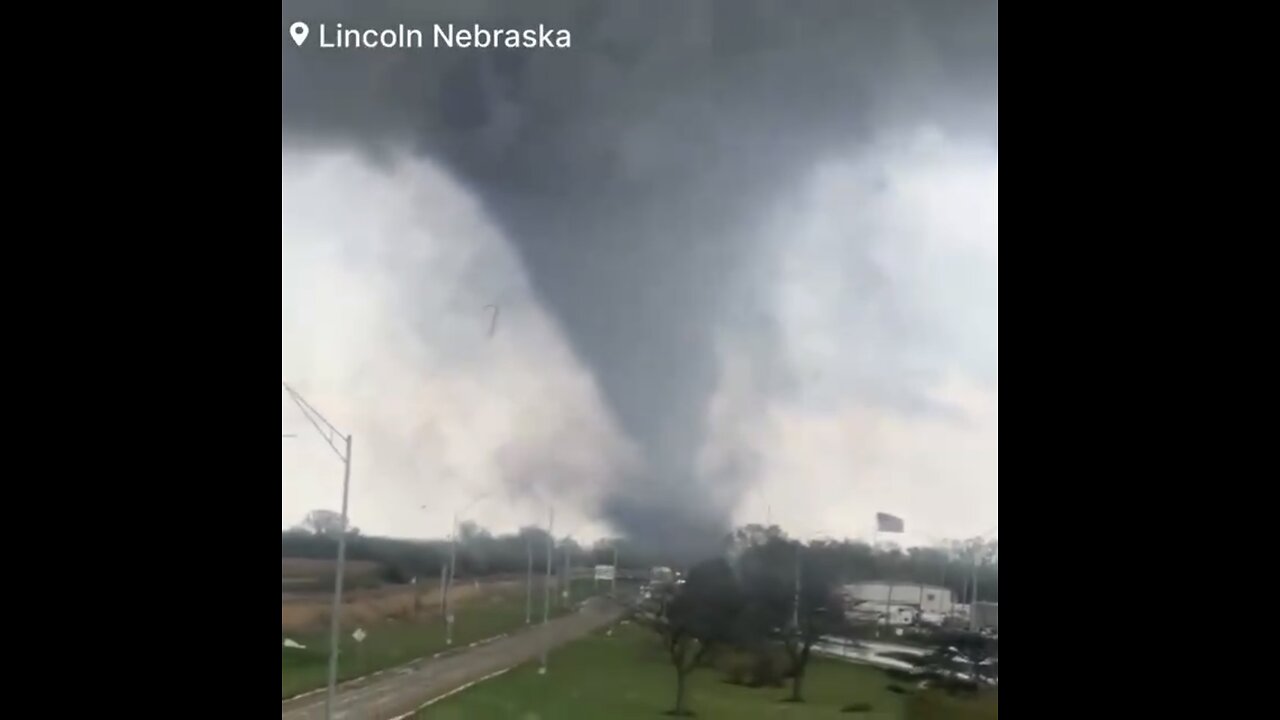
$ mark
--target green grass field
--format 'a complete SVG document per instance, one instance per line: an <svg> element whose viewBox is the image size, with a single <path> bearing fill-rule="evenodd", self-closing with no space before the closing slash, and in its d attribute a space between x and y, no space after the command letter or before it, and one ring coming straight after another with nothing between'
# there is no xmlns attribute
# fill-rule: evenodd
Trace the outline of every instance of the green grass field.
<svg viewBox="0 0 1280 720"><path fill-rule="evenodd" d="M925 692L913 694L907 701L907 719L912 720L995 720L997 716L998 695L994 692L985 693L977 698L953 697L940 692Z"/></svg>
<svg viewBox="0 0 1280 720"><path fill-rule="evenodd" d="M536 663L522 666L423 709L416 717L422 720L562 720L662 718L674 705L675 673L655 634L630 623L616 628L612 636L599 633L554 652L549 659L549 675L539 677ZM722 671L703 667L691 674L687 706L699 717L744 720L784 718L862 720L993 720L996 716L996 695L990 694L977 701L951 698L934 691L914 691L902 696L886 689L893 681L878 669L814 657L804 685L805 704L781 702L789 693L789 687L753 689L725 683ZM871 704L869 712L843 713L842 708L858 702Z"/></svg>
<svg viewBox="0 0 1280 720"><path fill-rule="evenodd" d="M428 616L422 621L390 620L363 626L368 636L359 644L350 636L355 627L343 627L341 639L338 679L342 681L401 664L451 648L463 647L472 642L525 627L525 595L521 591L497 593L474 599L459 607L456 612L452 646L446 646L443 625L438 615ZM327 678L328 648L328 631L303 634L290 634L291 638L305 645L306 649L282 648L282 699L324 686ZM573 601L578 601L595 593L594 583L578 580L573 587ZM535 623L541 616L541 596L535 590L534 607ZM557 607L553 607L552 616L564 613Z"/></svg>
<svg viewBox="0 0 1280 720"><path fill-rule="evenodd" d="M549 659L549 676L538 676L536 664L523 666L424 709L417 717L435 720L532 720L604 718L657 718L674 706L675 673L655 634L630 623L617 627L612 637L599 633L554 652ZM721 672L710 668L697 669L690 677L688 705L699 717L750 720L758 718L861 718L868 720L897 720L903 717L904 698L885 689L890 682L880 670L814 658L805 681L805 704L784 703L789 688L752 689L725 683ZM874 707L870 713L842 714L841 708L853 702L868 702Z"/></svg>

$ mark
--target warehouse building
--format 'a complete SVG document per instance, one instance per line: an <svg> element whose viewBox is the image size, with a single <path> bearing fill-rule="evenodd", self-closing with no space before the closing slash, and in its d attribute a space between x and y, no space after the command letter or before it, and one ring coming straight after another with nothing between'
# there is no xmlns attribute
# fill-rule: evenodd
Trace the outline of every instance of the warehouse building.
<svg viewBox="0 0 1280 720"><path fill-rule="evenodd" d="M954 605L951 590L944 587L907 582L869 581L844 585L844 593L851 606L865 605L876 606L910 606L918 612L934 615L949 615L953 613Z"/></svg>

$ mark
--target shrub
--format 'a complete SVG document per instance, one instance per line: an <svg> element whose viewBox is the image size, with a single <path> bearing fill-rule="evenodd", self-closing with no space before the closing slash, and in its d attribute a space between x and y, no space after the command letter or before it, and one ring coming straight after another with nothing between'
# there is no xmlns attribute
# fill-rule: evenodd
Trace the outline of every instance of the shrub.
<svg viewBox="0 0 1280 720"><path fill-rule="evenodd" d="M948 695L933 689L918 693L913 693L907 701L906 716L915 720L996 720L997 716L998 695L994 692L985 692L961 697Z"/></svg>
<svg viewBox="0 0 1280 720"><path fill-rule="evenodd" d="M784 677L788 664L786 657L777 648L762 648L755 650L739 650L725 654L717 666L724 671L724 679L726 683L754 688L767 687L783 687Z"/></svg>
<svg viewBox="0 0 1280 720"><path fill-rule="evenodd" d="M725 682L735 685L746 685L750 670L750 659L736 653L725 660Z"/></svg>
<svg viewBox="0 0 1280 720"><path fill-rule="evenodd" d="M870 703L862 702L858 703L854 703L844 706L840 711L844 713L858 713L869 712L874 708Z"/></svg>
<svg viewBox="0 0 1280 720"><path fill-rule="evenodd" d="M886 686L886 689L897 694L907 694L909 691L901 686L896 684L890 684Z"/></svg>
<svg viewBox="0 0 1280 720"><path fill-rule="evenodd" d="M775 650L757 653L751 671L749 683L751 687L781 687L785 684L783 676L788 667L788 660Z"/></svg>
<svg viewBox="0 0 1280 720"><path fill-rule="evenodd" d="M396 564L388 564L382 566L379 574L383 582L391 584L407 584L412 575Z"/></svg>

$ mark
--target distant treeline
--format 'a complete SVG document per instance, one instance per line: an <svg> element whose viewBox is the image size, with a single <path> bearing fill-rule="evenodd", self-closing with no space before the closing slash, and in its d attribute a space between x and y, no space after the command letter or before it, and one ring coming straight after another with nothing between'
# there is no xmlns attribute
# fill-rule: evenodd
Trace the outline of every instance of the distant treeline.
<svg viewBox="0 0 1280 720"><path fill-rule="evenodd" d="M546 572L547 548L547 532L538 528L525 528L520 533L495 536L471 523L462 523L456 549L457 576L461 578L525 572L531 551L535 572ZM449 540L414 540L349 534L347 538L347 559L378 562L382 567L382 580L401 584L415 577L430 579L439 577L442 565L448 562L450 551ZM335 559L337 550L337 532L317 532L308 529L296 528L282 532L282 557L293 558ZM556 541L553 562L553 573L563 566L567 551L572 566L611 564L613 560L613 546L610 541L602 541L591 547L584 547L571 540ZM619 541L618 563L621 568L642 569L651 567L651 561L638 553L624 541Z"/></svg>
<svg viewBox="0 0 1280 720"><path fill-rule="evenodd" d="M845 582L864 580L888 580L936 585L950 588L956 601L968 601L976 574L979 600L998 602L998 547L996 542L976 539L950 542L941 547L900 549L883 543L874 549L864 542L820 540L808 544L809 552L820 554ZM461 525L457 547L457 574L460 578L525 572L531 547L535 572L546 572L547 532L530 526L515 534L494 535L470 522ZM416 576L427 579L438 578L442 564L449 562L448 540L414 540L366 536L353 532L347 537L347 558L380 563L384 582L403 583ZM561 568L567 551L574 567L611 564L616 543L619 568L644 570L671 562L648 554L628 540L602 540L588 547L570 540L557 540L552 572ZM282 557L328 559L336 558L337 539L336 530L318 531L305 527L282 532ZM763 536L787 537L779 528L754 525L741 528L725 539L725 550L730 553Z"/></svg>

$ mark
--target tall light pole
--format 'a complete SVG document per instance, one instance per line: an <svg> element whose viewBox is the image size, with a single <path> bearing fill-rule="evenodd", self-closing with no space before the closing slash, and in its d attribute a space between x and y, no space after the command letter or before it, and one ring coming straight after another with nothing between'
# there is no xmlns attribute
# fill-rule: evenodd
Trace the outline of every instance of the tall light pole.
<svg viewBox="0 0 1280 720"><path fill-rule="evenodd" d="M977 616L978 612L977 604L978 592L978 559L976 551L971 565L972 581L972 597L970 605L970 631L975 633L978 629L978 620Z"/></svg>
<svg viewBox="0 0 1280 720"><path fill-rule="evenodd" d="M539 674L545 674L547 670L547 657L550 640L549 618L551 578L552 574L554 538L553 534L554 520L554 509L550 507L547 540L546 573L544 588L544 596L542 629L543 639Z"/></svg>
<svg viewBox="0 0 1280 720"><path fill-rule="evenodd" d="M453 520L449 550L448 570L443 589L443 603L445 611L445 620L446 632L445 637L447 646L451 646L452 638L453 617L449 603L449 596L454 580L456 569L456 542L458 526L457 521L457 512L453 516Z"/></svg>
<svg viewBox="0 0 1280 720"><path fill-rule="evenodd" d="M972 592L970 604L970 631L977 632L980 628L977 615L978 591L978 574L979 566L986 564L988 553L986 536L998 531L998 527L984 533L976 538L974 543L971 566L972 582Z"/></svg>
<svg viewBox="0 0 1280 720"><path fill-rule="evenodd" d="M448 608L447 597L445 590L448 579L448 564L442 559L440 566L440 574L439 591L441 604L440 608L441 612L441 617L445 619L447 625ZM428 510L430 506L426 503L419 506L424 512ZM415 597L415 607L417 602Z"/></svg>
<svg viewBox="0 0 1280 720"><path fill-rule="evenodd" d="M444 590L444 602L446 617L446 645L452 645L452 634L453 618L449 611L448 599L456 574L456 545L459 532L459 524L458 520L459 512L454 512L453 517L453 531L451 537L448 578ZM478 502L486 497L488 493L481 493L473 498L460 512L465 513Z"/></svg>
<svg viewBox="0 0 1280 720"><path fill-rule="evenodd" d="M532 538L526 535L527 562L526 585L526 625L530 625L532 616L532 577L533 565Z"/></svg>
<svg viewBox="0 0 1280 720"><path fill-rule="evenodd" d="M797 538L796 545L796 555L794 565L794 592L792 624L794 632L799 633L799 608L801 596L801 558L803 543Z"/></svg>
<svg viewBox="0 0 1280 720"><path fill-rule="evenodd" d="M442 562L440 566L441 612L447 623L448 607L448 602L445 590L448 580L447 574L448 570L447 563Z"/></svg>
<svg viewBox="0 0 1280 720"><path fill-rule="evenodd" d="M801 594L802 552L805 544L797 537L796 544L796 554L794 568L794 591L792 624L795 632L799 633L799 610L801 598ZM819 530L813 534L815 538L819 535L825 535L827 531Z"/></svg>
<svg viewBox="0 0 1280 720"><path fill-rule="evenodd" d="M574 534L581 525L575 527L573 531L566 533L566 542L564 545L564 565L559 589L561 597L561 605L567 607L570 603L572 582L571 573L571 546L567 543L572 539Z"/></svg>
<svg viewBox="0 0 1280 720"><path fill-rule="evenodd" d="M563 586L561 590L561 603L563 607L568 607L571 602L571 591L572 587L571 568L571 546L565 542L564 549Z"/></svg>
<svg viewBox="0 0 1280 720"><path fill-rule="evenodd" d="M330 642L325 715L326 720L331 720L336 697L336 677L338 668L340 619L345 563L346 536L348 529L348 503L352 445L352 436L342 434L299 394L285 383L281 383L286 392L343 462L344 470L340 527L334 590L331 609ZM336 440L341 440L344 448L340 450Z"/></svg>

